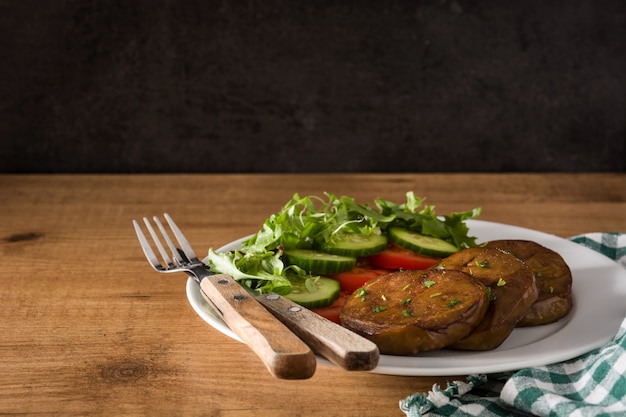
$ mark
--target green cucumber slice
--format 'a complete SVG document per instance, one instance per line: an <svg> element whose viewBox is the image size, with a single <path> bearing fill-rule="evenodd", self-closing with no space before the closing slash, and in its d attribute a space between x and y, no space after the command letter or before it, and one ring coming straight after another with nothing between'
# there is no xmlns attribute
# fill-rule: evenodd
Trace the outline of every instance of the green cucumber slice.
<svg viewBox="0 0 626 417"><path fill-rule="evenodd" d="M322 245L320 249L325 252L332 254L353 257L359 257L372 255L383 251L387 246L388 241L386 235L363 235L356 233L348 233L342 235L332 242L329 242Z"/></svg>
<svg viewBox="0 0 626 417"><path fill-rule="evenodd" d="M326 307L334 303L339 298L340 292L340 283L336 280L325 277L319 277L313 285L315 291L311 291L304 282L299 282L294 284L290 293L284 296L297 304L310 309Z"/></svg>
<svg viewBox="0 0 626 417"><path fill-rule="evenodd" d="M285 259L287 264L292 264L298 266L313 275L332 274L348 271L354 268L356 262L356 258L330 254L319 251L306 249L291 249L284 252Z"/></svg>
<svg viewBox="0 0 626 417"><path fill-rule="evenodd" d="M436 257L445 257L457 252L460 249L448 242L438 238L423 235L401 228L393 227L388 230L389 238L392 242L421 254Z"/></svg>

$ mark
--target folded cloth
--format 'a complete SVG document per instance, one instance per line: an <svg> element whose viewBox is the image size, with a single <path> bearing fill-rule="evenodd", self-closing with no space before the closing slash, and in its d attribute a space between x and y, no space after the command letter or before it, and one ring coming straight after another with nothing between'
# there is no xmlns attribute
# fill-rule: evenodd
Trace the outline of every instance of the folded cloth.
<svg viewBox="0 0 626 417"><path fill-rule="evenodd" d="M408 417L435 416L459 417L480 416L541 416L626 417L626 317L615 338L604 346L575 359L547 366L523 369L516 372L468 376L467 382L455 381L443 389L436 385L428 394L416 393L400 401L400 408ZM571 240L611 257L626 268L626 234L616 233L592 233L573 237Z"/></svg>
<svg viewBox="0 0 626 417"><path fill-rule="evenodd" d="M626 269L626 233L588 233L570 238L570 240L592 249L609 257L617 262Z"/></svg>
<svg viewBox="0 0 626 417"><path fill-rule="evenodd" d="M548 366L524 369L514 374L504 386L499 397L507 405L534 415L543 416L626 416L626 320L624 320L615 339L602 347L576 359Z"/></svg>

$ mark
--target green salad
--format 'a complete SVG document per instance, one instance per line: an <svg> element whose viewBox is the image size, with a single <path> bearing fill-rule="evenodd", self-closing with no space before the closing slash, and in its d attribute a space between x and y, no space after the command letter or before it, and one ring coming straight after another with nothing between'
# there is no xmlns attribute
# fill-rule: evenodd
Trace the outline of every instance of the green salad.
<svg viewBox="0 0 626 417"><path fill-rule="evenodd" d="M481 208L445 215L436 215L434 206L424 204L425 199L408 192L402 205L383 199L375 199L373 206L357 203L354 198L324 193L323 197L294 195L279 212L273 214L265 220L260 230L242 244L239 250L218 253L211 248L208 254L208 265L213 272L228 274L250 290L257 293L267 293L272 292L284 295L316 292L325 276L355 268L357 260L384 250L390 241L420 253L435 256L444 256L464 248L475 246L476 238L469 235L465 220L480 216Z"/></svg>

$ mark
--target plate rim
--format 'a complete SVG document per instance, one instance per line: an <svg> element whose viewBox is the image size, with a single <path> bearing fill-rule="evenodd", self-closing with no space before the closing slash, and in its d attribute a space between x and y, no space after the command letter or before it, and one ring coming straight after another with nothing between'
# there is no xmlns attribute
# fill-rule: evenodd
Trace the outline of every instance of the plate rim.
<svg viewBox="0 0 626 417"><path fill-rule="evenodd" d="M595 338L579 345L572 346L567 343L568 337L572 340L580 341L580 337L572 339L570 334L580 326L579 322L588 321L592 318L579 317L589 308L592 301L581 297L591 282L579 281L585 278L578 268L572 267L578 265L576 258L566 249L566 253L560 253L570 266L574 280L573 290L574 306L569 315L555 323L536 327L542 331L550 331L549 335L538 340L521 346L480 352L440 351L429 357L430 352L415 356L403 356L381 355L378 366L369 372L388 375L409 376L443 376L477 374L513 371L528 367L542 366L571 359L591 351L602 346L613 338L626 314L626 306L620 308L619 303L601 303L602 311L611 313L604 331L594 333ZM618 291L592 294L594 300L603 296L619 299L621 295L626 295L626 271L615 261L587 247L555 235L519 226L481 220L472 219L466 221L471 235L475 234L471 229L506 229L516 234L537 236L533 240L554 250L554 246L564 246L574 252L580 252L594 261L594 270L604 266L612 272L604 283L613 285ZM241 339L222 321L201 296L198 284L190 277L186 285L187 298L193 309L200 317L212 327L227 336L242 343ZM252 235L248 235L228 243L219 248L217 252L229 250L238 246ZM317 357L319 364L334 367L336 366L323 358ZM517 237L500 236L488 239L516 239ZM516 329L510 338L519 333L525 331ZM565 336L564 340L557 340L561 336ZM541 352L541 348L549 351ZM600 288L609 288L605 285Z"/></svg>

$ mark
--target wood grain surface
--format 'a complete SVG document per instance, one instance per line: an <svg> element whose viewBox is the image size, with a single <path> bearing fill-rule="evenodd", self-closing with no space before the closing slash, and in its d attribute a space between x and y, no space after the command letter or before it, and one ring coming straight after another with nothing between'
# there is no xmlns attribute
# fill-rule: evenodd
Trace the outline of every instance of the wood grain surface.
<svg viewBox="0 0 626 417"><path fill-rule="evenodd" d="M565 237L595 231L626 231L626 176L619 174L477 174L247 175L225 175L0 175L0 415L19 415L254 416L401 416L398 401L413 393L428 391L435 382L444 384L455 377L403 377L354 372L319 365L313 378L301 381L280 380L270 375L251 349L211 328L192 309L185 296L185 275L159 275L150 268L143 255L131 224L132 219L169 212L199 254L256 231L268 215L278 210L296 192L302 195L328 192L355 197L359 202L371 202L376 196L400 202L411 189L442 213L482 207L480 219L517 225Z"/></svg>

